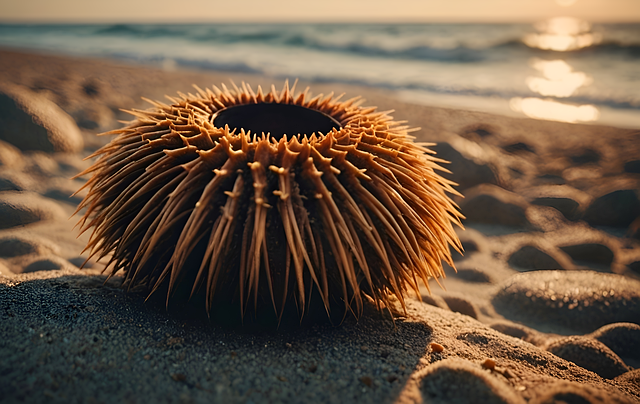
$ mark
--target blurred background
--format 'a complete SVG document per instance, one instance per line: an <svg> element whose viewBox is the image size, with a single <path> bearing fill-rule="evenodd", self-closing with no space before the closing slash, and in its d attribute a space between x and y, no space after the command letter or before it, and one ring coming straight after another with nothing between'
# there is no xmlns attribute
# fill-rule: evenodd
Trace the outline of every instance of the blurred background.
<svg viewBox="0 0 640 404"><path fill-rule="evenodd" d="M189 68L261 74L278 80L299 78L312 82L340 82L382 88L402 100L419 104L477 110L505 115L569 122L609 124L620 127L640 128L640 0L469 0L433 1L327 0L322 2L245 0L230 2L195 0L182 1L152 0L134 1L24 0L19 2L3 1L0 5L0 46L82 56L103 57L158 66L167 70Z"/></svg>

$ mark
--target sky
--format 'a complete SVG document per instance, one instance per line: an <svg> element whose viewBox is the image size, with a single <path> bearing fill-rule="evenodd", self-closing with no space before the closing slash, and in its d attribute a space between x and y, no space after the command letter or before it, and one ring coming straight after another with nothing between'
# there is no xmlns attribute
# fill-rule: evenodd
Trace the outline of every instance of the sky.
<svg viewBox="0 0 640 404"><path fill-rule="evenodd" d="M640 0L319 0L111 0L0 0L0 22L62 23L122 23L139 22L143 23L172 22L178 23L195 22L530 22L558 16L572 16L592 22L640 22Z"/></svg>

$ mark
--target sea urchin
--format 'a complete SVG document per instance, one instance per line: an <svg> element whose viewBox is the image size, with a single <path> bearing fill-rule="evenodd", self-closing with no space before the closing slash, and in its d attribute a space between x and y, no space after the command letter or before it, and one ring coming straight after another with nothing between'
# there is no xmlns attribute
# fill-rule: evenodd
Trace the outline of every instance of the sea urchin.
<svg viewBox="0 0 640 404"><path fill-rule="evenodd" d="M460 251L460 243L451 224L460 224L461 214L445 192L456 194L451 183L434 172L440 161L432 156L435 152L413 142L408 129L385 113L362 107L359 97L344 101L329 95L309 99L308 90L298 93L286 83L279 93L274 87L266 94L243 83L241 88L215 88L170 99L171 105L150 101L154 109L128 111L137 118L124 128L106 133L119 135L91 156L100 159L81 175L94 173L85 186L90 190L78 209L87 208L81 223L83 231L94 227L87 249L102 258L112 253L109 263L112 275L123 269L125 287L144 288L152 294L160 288L172 297L180 289L189 291L184 296L204 295L207 311L236 302L242 317L248 308L266 307L280 318L288 301L296 303L301 319L313 293L317 293L324 309L361 315L364 295L377 304L389 306L394 295L404 308L403 297L410 289L418 293L419 281L444 276L441 259L453 265L448 245Z"/></svg>

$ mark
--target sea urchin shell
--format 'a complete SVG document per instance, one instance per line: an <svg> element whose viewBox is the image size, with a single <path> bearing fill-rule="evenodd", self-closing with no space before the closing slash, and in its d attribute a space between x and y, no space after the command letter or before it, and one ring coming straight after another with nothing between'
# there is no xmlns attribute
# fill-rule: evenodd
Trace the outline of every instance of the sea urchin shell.
<svg viewBox="0 0 640 404"><path fill-rule="evenodd" d="M287 302L294 301L302 318L313 293L317 293L327 314L335 306L359 316L365 295L377 304L389 305L394 294L404 308L403 296L411 289L418 293L418 281L444 276L441 260L452 263L448 245L460 250L460 243L451 224L460 224L461 214L445 192L456 193L449 182L434 172L440 162L426 146L413 143L410 130L384 112L362 107L359 97L345 101L333 96L309 98L308 89L298 94L286 82L282 92L272 87L267 95L243 83L241 88L223 86L170 99L171 105L150 101L154 109L128 111L137 118L126 127L110 132L119 136L92 155L100 159L81 175L94 173L85 186L90 190L78 209L87 208L81 223L83 231L94 227L88 247L102 258L110 254L111 275L123 269L125 286L147 289L151 294L163 287L168 298L185 286L191 295L204 294L207 310L236 301L243 316L248 308L269 307L280 317Z"/></svg>

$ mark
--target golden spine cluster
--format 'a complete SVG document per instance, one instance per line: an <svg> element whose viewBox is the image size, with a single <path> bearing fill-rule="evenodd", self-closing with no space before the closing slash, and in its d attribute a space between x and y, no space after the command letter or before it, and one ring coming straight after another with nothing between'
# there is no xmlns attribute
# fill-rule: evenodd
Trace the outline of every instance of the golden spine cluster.
<svg viewBox="0 0 640 404"><path fill-rule="evenodd" d="M428 144L416 145L403 122L394 122L387 113L361 107L359 97L345 101L331 95L309 98L308 89L298 94L286 83L280 92L273 87L266 94L243 83L241 88L223 86L168 98L172 105L151 101L154 109L128 111L137 118L125 127L105 134L118 136L90 157L100 157L94 165L79 175L94 174L85 186L90 191L77 210L85 209L81 231L94 227L87 249L101 258L110 255L111 276L122 269L127 287L146 287L153 293L162 285L168 286L168 299L178 285L188 286L192 294L205 292L207 311L221 300L238 299L243 316L248 307L267 302L280 317L287 302L295 299L301 317L314 289L318 291L327 312L337 303L358 317L363 309L363 292L377 304L391 305L390 298L395 294L404 309L404 296L410 289L418 293L419 281L444 276L441 259L453 265L448 245L462 249L451 224L460 224L461 214L445 192L456 194L451 183L433 171L440 168ZM253 103L294 104L329 115L342 126L327 133L289 134L277 139L267 134L215 127L212 116L227 107Z"/></svg>

